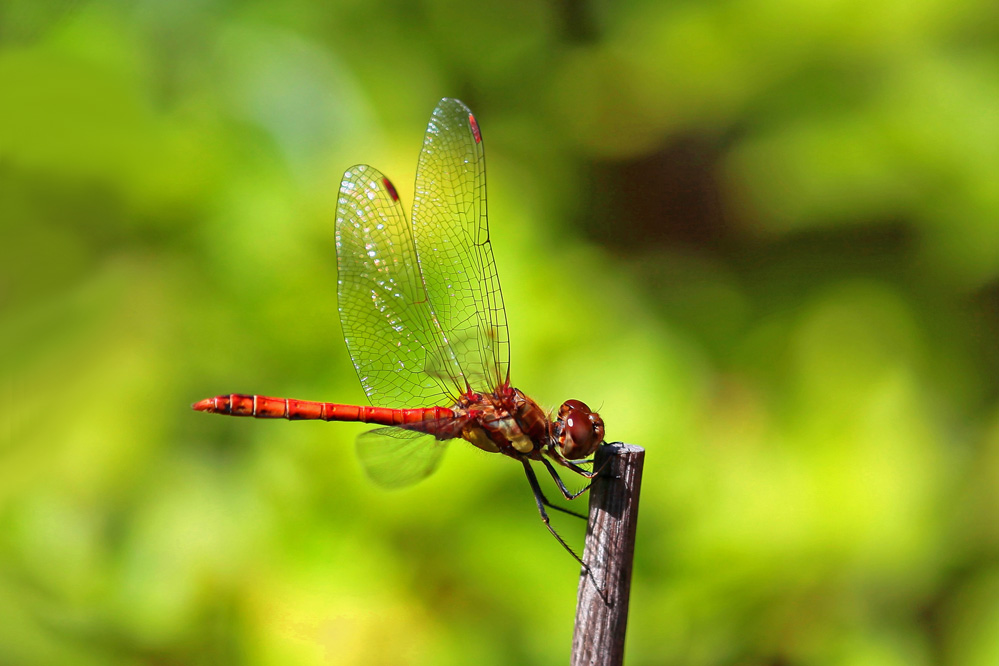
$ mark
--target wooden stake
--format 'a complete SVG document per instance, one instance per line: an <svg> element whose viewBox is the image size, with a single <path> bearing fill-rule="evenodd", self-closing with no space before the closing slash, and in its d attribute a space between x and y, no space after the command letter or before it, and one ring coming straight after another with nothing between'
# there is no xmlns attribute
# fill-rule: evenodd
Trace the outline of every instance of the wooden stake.
<svg viewBox="0 0 999 666"><path fill-rule="evenodd" d="M641 447L619 443L599 447L593 469L603 469L589 490L589 519L583 561L590 569L581 571L571 660L571 666L621 666L623 659L640 490L645 451Z"/></svg>

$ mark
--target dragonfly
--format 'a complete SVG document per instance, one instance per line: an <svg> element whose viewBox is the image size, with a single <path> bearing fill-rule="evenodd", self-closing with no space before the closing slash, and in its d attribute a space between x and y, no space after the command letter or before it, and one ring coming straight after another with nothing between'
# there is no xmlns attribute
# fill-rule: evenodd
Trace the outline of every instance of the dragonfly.
<svg viewBox="0 0 999 666"><path fill-rule="evenodd" d="M543 464L566 500L573 500L588 489L571 492L557 473L556 465L592 481L598 471L583 468L604 441L605 426L599 414L577 399L566 400L554 414L546 411L510 382L510 347L506 312L488 227L484 149L481 130L472 112L460 100L444 98L436 106L428 125L418 163L411 223L407 219L396 188L380 171L363 164L347 169L340 184L335 223L338 277L338 306L345 343L365 394L373 406L331 403L241 394L219 395L193 404L197 411L247 417L357 422L384 426L359 435L355 445L363 469L374 482L389 489L406 486L425 478L437 468L448 443L459 438L480 449L521 462L545 526L580 564L581 560L551 525L546 507L586 519L582 515L547 501L531 463Z"/></svg>

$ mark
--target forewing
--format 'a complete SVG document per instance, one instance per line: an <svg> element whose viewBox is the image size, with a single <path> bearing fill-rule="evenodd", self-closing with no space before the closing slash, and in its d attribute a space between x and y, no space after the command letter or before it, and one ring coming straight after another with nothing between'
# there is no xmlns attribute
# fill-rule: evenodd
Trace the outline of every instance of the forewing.
<svg viewBox="0 0 999 666"><path fill-rule="evenodd" d="M392 427L385 427L363 433L357 438L356 445L358 457L367 475L377 484L383 487L392 489L405 487L425 478L438 468L447 444L431 435L422 432Z"/></svg>
<svg viewBox="0 0 999 666"><path fill-rule="evenodd" d="M491 391L508 379L509 345L507 324L501 289L489 237L486 203L485 162L480 130L469 109L457 99L442 99L435 109L428 127L418 166L413 214L413 233L423 279L436 320L463 378L477 391Z"/></svg>
<svg viewBox="0 0 999 666"><path fill-rule="evenodd" d="M430 306L420 270L412 233L394 187L377 169L360 164L346 171L340 186L336 218L336 239L338 263L338 303L345 342L363 388L371 403L389 407L405 407L453 404L463 388L464 380L454 379L458 372L456 358L444 339Z"/></svg>

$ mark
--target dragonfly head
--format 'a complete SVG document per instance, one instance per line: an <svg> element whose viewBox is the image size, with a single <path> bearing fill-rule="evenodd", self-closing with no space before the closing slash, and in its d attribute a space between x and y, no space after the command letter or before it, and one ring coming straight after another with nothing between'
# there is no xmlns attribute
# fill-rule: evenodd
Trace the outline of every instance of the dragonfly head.
<svg viewBox="0 0 999 666"><path fill-rule="evenodd" d="M580 460L591 456L604 441L604 424L599 414L590 410L586 404L578 400L567 400L560 407L555 426L558 447L562 455L569 460Z"/></svg>

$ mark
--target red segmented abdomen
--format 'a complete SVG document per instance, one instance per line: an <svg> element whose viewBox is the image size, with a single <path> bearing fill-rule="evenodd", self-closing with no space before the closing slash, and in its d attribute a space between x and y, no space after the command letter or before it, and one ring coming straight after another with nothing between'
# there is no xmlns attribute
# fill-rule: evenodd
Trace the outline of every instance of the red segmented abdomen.
<svg viewBox="0 0 999 666"><path fill-rule="evenodd" d="M456 417L454 411L444 407L401 409L306 401L255 395L231 394L202 400L193 405L194 410L238 416L250 416L258 418L282 418L294 420L354 421L389 426L396 426L435 434L440 428L440 421Z"/></svg>

